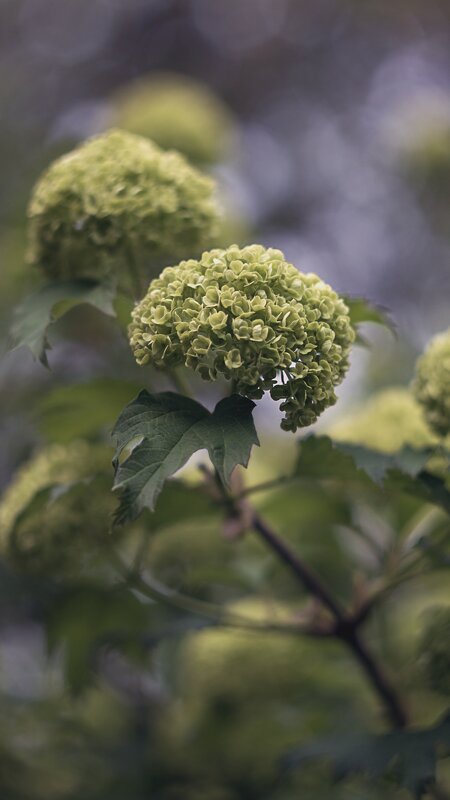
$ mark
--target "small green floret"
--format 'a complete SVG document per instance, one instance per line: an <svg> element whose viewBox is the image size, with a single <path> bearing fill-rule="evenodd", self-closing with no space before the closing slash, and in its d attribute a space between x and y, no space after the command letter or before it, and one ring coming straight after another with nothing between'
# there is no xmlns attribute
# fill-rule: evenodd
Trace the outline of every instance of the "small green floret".
<svg viewBox="0 0 450 800"><path fill-rule="evenodd" d="M164 149L176 149L192 162L204 165L214 164L224 156L229 148L233 123L231 114L223 102L206 86L186 76L167 74L162 74L155 77L140 79L122 90L115 101L116 115L116 123L119 127L141 136L147 137Z"/></svg>
<svg viewBox="0 0 450 800"><path fill-rule="evenodd" d="M29 208L29 260L53 280L91 279L100 280L115 274L128 285L140 274L147 275L161 259L195 255L211 242L215 234L218 214L213 196L214 183L187 163L179 153L161 151L156 145L146 139L119 131L112 131L88 141L52 164L43 175L34 189Z"/></svg>
<svg viewBox="0 0 450 800"><path fill-rule="evenodd" d="M274 400L282 400L281 409L285 414L281 428L291 430L312 424L325 409L336 401L335 389L347 372L350 348L355 336L345 303L330 287L313 274L303 274L287 261L281 251L256 244L242 248L234 245L225 250L217 249L204 253L199 261L189 260L163 270L160 277L151 282L147 294L134 310L129 331L130 341L137 363L166 368L184 364L197 372L207 381L222 377L234 381L236 392L251 398L259 398L268 390Z"/></svg>
<svg viewBox="0 0 450 800"><path fill-rule="evenodd" d="M422 405L426 419L429 425L438 436L445 437L450 433L450 329L445 332L434 337L421 357L417 360L414 389L417 400Z"/></svg>

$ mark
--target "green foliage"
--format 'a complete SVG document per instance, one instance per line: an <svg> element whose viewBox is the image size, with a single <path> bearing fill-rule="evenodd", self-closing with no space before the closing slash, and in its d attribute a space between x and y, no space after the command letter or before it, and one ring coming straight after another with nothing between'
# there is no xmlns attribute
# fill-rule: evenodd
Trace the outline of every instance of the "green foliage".
<svg viewBox="0 0 450 800"><path fill-rule="evenodd" d="M47 572L58 575L81 571L84 561L92 559L96 543L107 535L114 506L108 484L91 481L94 475L107 472L111 457L109 449L103 445L89 445L82 441L75 441L65 446L55 445L43 449L28 463L23 466L5 493L0 503L1 553L23 570L34 572Z"/></svg>
<svg viewBox="0 0 450 800"><path fill-rule="evenodd" d="M362 298L357 298L345 295L344 299L347 306L348 306L350 319L353 326L358 328L361 324L370 323L380 325L387 328L395 333L395 326L391 318L387 309L379 305L374 304Z"/></svg>
<svg viewBox="0 0 450 800"><path fill-rule="evenodd" d="M195 170L178 153L165 153L146 139L118 131L112 131L92 139L52 164L37 183L29 207L29 261L53 280L87 279L101 281L113 274L126 288L142 281L149 266L163 257L172 256L195 255L210 242L217 220L212 181Z"/></svg>
<svg viewBox="0 0 450 800"><path fill-rule="evenodd" d="M97 284L88 281L74 281L48 285L26 299L16 310L15 319L10 332L12 348L23 346L28 346L34 357L39 359L44 365L48 367L47 351L50 347L48 339L49 327L75 306L86 303L113 317L115 313L113 303L116 291L115 283L110 280Z"/></svg>
<svg viewBox="0 0 450 800"><path fill-rule="evenodd" d="M330 759L334 765L338 776L343 776L360 772L376 777L391 771L397 774L400 784L410 791L413 796L419 800L424 797L430 787L435 785L436 763L439 750L444 747L446 753L450 752L450 721L447 716L431 729L403 731L378 735L341 735L303 745L291 755L287 762L291 768L301 766L311 759L323 758Z"/></svg>
<svg viewBox="0 0 450 800"><path fill-rule="evenodd" d="M450 751L449 718L425 730L443 711L449 691L449 594L442 581L450 561L447 516L450 511L447 442L437 438L448 433L448 335L439 337L419 362L414 395L406 389L388 390L369 400L363 409L329 427L330 435L302 438L292 468L288 444L272 434L258 464L243 473L258 438L253 420L254 401L267 393L282 406L284 431L310 425L336 400L335 390L345 376L355 332L368 322L393 328L386 311L362 299L341 297L316 275L300 273L279 250L257 245L200 251L218 241L214 185L179 155L131 133L110 132L87 142L51 165L34 189L29 211L30 261L54 282L27 300L18 312L12 334L14 346L25 344L46 364L49 327L76 305L87 304L113 317L128 335L137 365L150 364L151 394L133 381L138 367L98 316L79 333L84 345L98 339L95 357L64 365L69 375L93 376L79 384L61 385L57 374L32 384L39 404L16 419L52 442L15 473L0 502L0 618L47 642L49 659L38 678L46 729L35 701L26 723L34 726L14 734L14 715L3 701L3 685L9 681L5 637L0 635L0 704L7 720L7 737L0 728L0 793L13 800L142 800L290 800L294 796L323 800L395 800L434 788L437 757ZM118 100L117 110L131 127L169 147L176 142L195 162L211 163L221 157L232 125L226 112L191 83L141 84ZM205 403L163 390L169 377L177 383L178 367L191 369L190 382L205 394ZM117 508L112 491L111 452L101 442L118 416L114 431ZM214 469L186 465L191 456L205 449ZM288 765L302 769L280 772L280 759L295 746ZM389 719L401 727L404 718L409 728L386 732ZM222 393L226 379L233 393L211 406ZM144 295L144 284L169 262ZM2 771L21 774L14 785ZM117 527L142 513L137 524ZM27 689L18 669L19 693Z"/></svg>
<svg viewBox="0 0 450 800"><path fill-rule="evenodd" d="M437 606L426 612L426 620L419 648L420 662L428 683L432 689L446 696L450 696L450 606Z"/></svg>
<svg viewBox="0 0 450 800"><path fill-rule="evenodd" d="M446 437L450 432L450 330L438 335L431 340L425 352L417 362L414 389L418 402L422 405L426 419L430 427L439 436Z"/></svg>
<svg viewBox="0 0 450 800"><path fill-rule="evenodd" d="M266 632L252 633L214 629L208 629L186 635L179 651L175 702L161 733L161 742L168 750L159 757L171 759L172 768L188 759L205 778L219 778L224 786L237 789L242 797L277 797L276 784L279 757L299 736L306 738L334 728L333 715L337 713L350 724L358 727L370 708L358 675L337 648L295 637ZM289 620L296 611L290 606L252 597L233 604L231 610L251 619L267 622Z"/></svg>
<svg viewBox="0 0 450 800"><path fill-rule="evenodd" d="M165 368L183 364L197 371L204 380L214 380L221 376L233 380L237 391L247 397L260 398L267 390L275 400L282 400L281 409L285 414L281 428L295 431L297 427L311 425L324 409L336 401L335 386L341 382L347 370L349 350L354 339L346 305L330 287L313 274L304 275L286 261L281 251L254 245L240 249L235 244L226 250L214 250L203 254L200 261L183 261L176 267L168 267L150 285L147 295L133 311L133 322L130 328L130 340L137 362Z"/></svg>
<svg viewBox="0 0 450 800"><path fill-rule="evenodd" d="M149 621L145 607L129 592L124 589L109 589L93 586L86 586L68 591L59 597L50 615L47 627L47 639L50 652L59 647L64 647L65 675L69 687L75 694L88 686L95 661L95 652L113 641L122 646L133 644L136 652L136 635L142 635L147 628ZM85 624L88 617L89 625Z"/></svg>
<svg viewBox="0 0 450 800"><path fill-rule="evenodd" d="M133 398L139 390L138 384L121 379L109 378L97 378L82 383L58 386L39 400L37 411L37 416L40 430L50 441L68 444L75 438L97 437L101 433L109 433L122 408Z"/></svg>
<svg viewBox="0 0 450 800"><path fill-rule="evenodd" d="M175 149L192 162L204 165L214 164L224 156L229 148L233 125L230 111L207 86L183 75L160 73L153 77L144 78L124 87L113 101L115 122L120 128L150 139L163 149Z"/></svg>
<svg viewBox="0 0 450 800"><path fill-rule="evenodd" d="M296 467L296 475L304 479L334 480L356 482L365 482L370 481L382 485L392 472L399 472L411 477L417 477L424 467L430 457L430 450L416 450L407 446L393 454L370 450L361 446L334 442L327 436L310 436L301 442L299 458Z"/></svg>
<svg viewBox="0 0 450 800"><path fill-rule="evenodd" d="M247 465L251 449L258 441L252 417L253 402L235 394L219 402L212 413L195 401L172 393L162 393L155 396L143 391L121 414L113 432L117 447L117 457L137 440L141 440L126 460L117 467L115 487L122 492L121 504L117 515L119 522L136 517L145 506L152 510L165 481L185 464L194 453L201 449L207 449L211 460L221 480L228 485L232 471L237 464Z"/></svg>

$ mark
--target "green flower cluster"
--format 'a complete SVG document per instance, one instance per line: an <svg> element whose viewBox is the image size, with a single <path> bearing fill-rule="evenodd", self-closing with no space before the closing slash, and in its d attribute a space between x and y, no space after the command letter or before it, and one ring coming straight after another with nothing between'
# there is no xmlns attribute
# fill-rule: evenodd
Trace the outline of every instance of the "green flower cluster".
<svg viewBox="0 0 450 800"><path fill-rule="evenodd" d="M197 254L214 239L219 214L213 197L214 183L187 163L179 153L163 151L146 139L119 131L112 131L88 141L52 164L37 183L29 207L29 260L51 279L86 279L99 280L115 274L127 285L161 260Z"/></svg>
<svg viewBox="0 0 450 800"><path fill-rule="evenodd" d="M99 490L93 491L92 484L79 487L79 491L73 491L70 486L79 482L86 481L99 473L110 471L111 451L105 445L92 445L82 441L76 441L68 445L53 445L44 449L18 471L17 475L4 494L0 503L0 550L17 565L30 571L59 569L69 566L72 560L76 568L81 566L83 557L87 555L86 539L79 536L87 529L89 533L89 539L94 539L96 534L108 532L109 520L115 504L110 491L110 480ZM42 490L52 487L64 487L67 491L56 493L55 499L48 504L29 506Z"/></svg>
<svg viewBox="0 0 450 800"><path fill-rule="evenodd" d="M199 762L203 765L203 778L210 776L226 787L243 786L242 797L273 797L273 791L266 795L267 785L275 778L279 757L294 745L329 731L333 715L341 709L355 723L367 713L369 705L363 684L346 660L341 669L336 669L336 660L342 658L334 643L318 644L303 637L284 636L265 630L252 632L217 628L190 633L183 638L178 656L178 668L175 684L176 696L158 738L158 762L173 768L178 759L187 761L193 770ZM297 611L284 604L259 598L246 598L228 606L229 611L245 619L263 624L292 622Z"/></svg>
<svg viewBox="0 0 450 800"><path fill-rule="evenodd" d="M416 398L423 408L426 420L433 431L440 436L447 436L450 432L450 329L445 332L434 337L431 341L423 355L417 361L415 378L413 386Z"/></svg>
<svg viewBox="0 0 450 800"><path fill-rule="evenodd" d="M441 606L430 610L428 622L425 627L420 644L420 662L430 688L446 696L450 696L450 606Z"/></svg>
<svg viewBox="0 0 450 800"><path fill-rule="evenodd" d="M232 136L233 123L229 109L204 85L186 76L164 73L155 77L140 79L122 90L114 101L115 108L115 123L121 128L152 140L163 149L174 149L180 152L190 161L203 165L213 164L219 161L228 150Z"/></svg>
<svg viewBox="0 0 450 800"><path fill-rule="evenodd" d="M405 387L391 387L380 391L361 406L353 410L349 414L328 427L326 432L337 441L359 444L386 453L393 453L408 445L419 449L437 444L437 440L428 426L420 406L409 389Z"/></svg>
<svg viewBox="0 0 450 800"><path fill-rule="evenodd" d="M348 357L354 334L345 302L330 287L313 274L303 274L286 261L282 251L253 244L243 248L233 245L225 250L217 249L204 253L199 260L182 261L178 266L168 267L150 284L147 294L134 310L129 331L130 341L136 360L140 365L151 364L160 368L169 368L183 364L195 370L204 380L214 380L221 376L234 382L236 391L248 397L259 398L268 390L274 400L282 400L281 409L285 414L281 425L285 431L312 424L321 412L336 401L335 388L342 380L348 367Z"/></svg>

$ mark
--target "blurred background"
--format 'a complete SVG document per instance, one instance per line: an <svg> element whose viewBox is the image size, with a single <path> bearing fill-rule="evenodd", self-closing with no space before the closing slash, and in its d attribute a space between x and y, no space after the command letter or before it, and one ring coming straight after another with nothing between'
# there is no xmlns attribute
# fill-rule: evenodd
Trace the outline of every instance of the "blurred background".
<svg viewBox="0 0 450 800"><path fill-rule="evenodd" d="M222 244L259 242L281 249L302 272L314 271L344 294L363 296L391 310L398 336L375 329L369 332L372 350L360 350L353 358L350 375L341 391L343 406L385 385L409 383L415 358L431 335L449 325L450 259L450 5L446 0L129 0L0 0L0 326L6 342L14 304L39 283L26 264L26 210L31 188L46 164L87 137L116 125L144 133L154 123L152 136L163 146L183 148L183 138L169 141L177 130L185 138L186 156L217 179L225 215ZM86 643L76 621L93 607L77 594L61 629L54 607L52 591L39 585L38 601L5 567L0 650L0 679L9 728L0 726L0 786L4 800L99 798L138 800L151 797L215 800L261 797L269 779L265 774L247 784L242 778L252 758L239 751L222 774L193 779L192 795L186 788L191 769L170 737L185 703L192 703L180 740L193 742L192 729L202 729L202 758L215 717L212 711L206 725L196 694L196 669L202 670L203 651L192 654L192 689L161 723L168 745L148 778L149 707L155 720L165 700L159 679L170 660L170 647L160 656L154 677L141 670L141 653L132 652L137 664L135 673L113 651L103 665L103 684L90 685L76 706L65 693L60 655L47 662L49 607L53 636L73 630L73 668L77 685L77 655ZM53 336L50 374L24 350L3 354L0 364L0 486L7 487L14 471L42 444L64 442L65 416L56 423L47 420L64 395L45 405L46 396L78 381L128 379L130 396L140 379L124 341L117 339L115 362L110 359L111 326L85 311L83 332L68 320ZM138 95L145 81L195 80L204 86L217 116L206 143L180 121L159 122L145 120L145 94ZM243 562L231 599L257 580L252 553ZM215 706L239 726L233 701L210 680ZM269 434L279 422L263 403L257 419ZM376 796L358 786L346 790L345 798ZM154 556L172 579L169 556L162 552ZM322 797L312 774L304 796ZM109 423L129 397L125 389L111 411ZM95 792L86 777L90 770L99 776ZM132 595L127 595L129 618L136 619ZM109 772L114 761L121 766L111 783ZM105 626L102 602L96 634ZM166 761L180 780L172 786ZM334 578L337 585L345 585L345 571ZM271 787L272 797L292 797ZM362 701L356 714L371 714ZM241 777L233 784L226 770ZM250 728L246 741L258 733Z"/></svg>

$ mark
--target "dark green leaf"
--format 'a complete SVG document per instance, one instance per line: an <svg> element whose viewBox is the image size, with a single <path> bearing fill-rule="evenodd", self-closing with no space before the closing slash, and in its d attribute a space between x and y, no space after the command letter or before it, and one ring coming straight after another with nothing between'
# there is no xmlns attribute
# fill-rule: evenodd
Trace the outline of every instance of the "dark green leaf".
<svg viewBox="0 0 450 800"><path fill-rule="evenodd" d="M290 769L297 768L308 761L318 759L325 759L333 763L338 777L342 778L357 773L363 773L375 777L380 777L390 772L395 774L399 783L418 799L422 797L429 787L435 784L438 749L443 748L445 753L450 752L450 716L447 716L433 728L395 732L382 735L340 735L314 741L295 750L286 758L286 766Z"/></svg>
<svg viewBox="0 0 450 800"><path fill-rule="evenodd" d="M341 444L343 451L350 455L358 469L364 470L375 483L382 484L390 472L394 471L412 477L417 476L423 469L432 454L432 450L427 449L417 450L407 445L400 450L391 454L386 454L357 445L345 444Z"/></svg>
<svg viewBox="0 0 450 800"><path fill-rule="evenodd" d="M252 446L259 444L252 417L253 402L238 395L233 395L219 402L212 413L192 399L169 392L151 395L143 390L137 398L124 409L113 432L117 448L117 459L124 449L140 441L126 461L117 468L115 488L122 491L122 499L118 514L118 521L134 518L145 507L153 509L165 481L186 463L194 452L207 448L211 460L222 481L227 484L234 468L238 464L247 465Z"/></svg>
<svg viewBox="0 0 450 800"><path fill-rule="evenodd" d="M111 281L100 284L84 281L69 282L49 284L34 294L28 297L17 310L10 334L12 348L15 349L23 345L28 346L34 357L39 359L44 365L48 366L46 351L50 348L47 336L49 327L72 308L78 305L85 303L93 306L107 315L114 316L115 312L113 304L116 292L116 285Z"/></svg>
<svg viewBox="0 0 450 800"><path fill-rule="evenodd" d="M47 638L49 650L53 651L58 646L63 645L66 677L69 687L75 692L80 691L89 681L94 665L96 650L101 646L129 640L148 629L148 614L145 606L130 592L123 588L111 589L87 585L61 594L49 617L47 625Z"/></svg>
<svg viewBox="0 0 450 800"><path fill-rule="evenodd" d="M210 518L214 513L215 509L210 497L200 487L189 486L177 480L173 480L166 484L159 498L157 507L149 519L149 527L154 531L181 523L185 524L189 520L204 518Z"/></svg>
<svg viewBox="0 0 450 800"><path fill-rule="evenodd" d="M295 470L295 475L302 478L323 480L332 479L340 481L360 481L365 479L381 486L392 472L404 474L408 477L417 477L432 454L430 450L415 450L409 447L405 447L393 454L387 454L357 445L334 442L327 436L309 436L300 443L300 453Z"/></svg>
<svg viewBox="0 0 450 800"><path fill-rule="evenodd" d="M356 465L351 454L347 453L341 445L334 442L327 436L319 436L311 435L300 441L300 453L295 468L294 475L300 478L323 480L331 479L346 480L364 480L366 476Z"/></svg>
<svg viewBox="0 0 450 800"><path fill-rule="evenodd" d="M380 325L388 328L391 332L395 332L395 326L389 314L389 310L382 306L372 303L362 298L357 298L346 296L344 299L349 308L351 321L354 327L358 328L362 323L371 323Z"/></svg>
<svg viewBox="0 0 450 800"><path fill-rule="evenodd" d="M426 502L439 506L450 514L450 492L445 481L441 478L425 470L421 470L415 477L404 473L394 472L390 474L386 483L388 487L401 490L412 494Z"/></svg>
<svg viewBox="0 0 450 800"><path fill-rule="evenodd" d="M76 438L88 437L103 430L110 430L124 405L129 402L136 393L139 387L131 382L108 378L100 378L88 382L58 387L45 396L38 405L38 416L39 426L45 436L54 441L67 443Z"/></svg>

